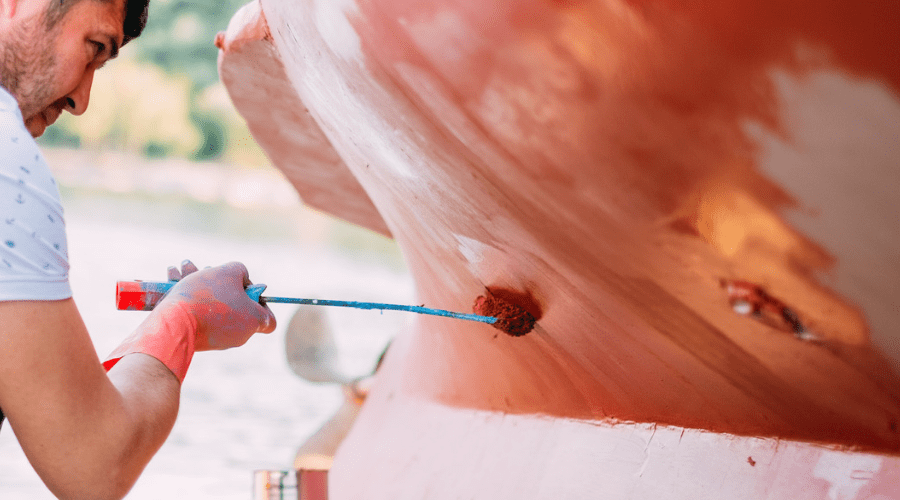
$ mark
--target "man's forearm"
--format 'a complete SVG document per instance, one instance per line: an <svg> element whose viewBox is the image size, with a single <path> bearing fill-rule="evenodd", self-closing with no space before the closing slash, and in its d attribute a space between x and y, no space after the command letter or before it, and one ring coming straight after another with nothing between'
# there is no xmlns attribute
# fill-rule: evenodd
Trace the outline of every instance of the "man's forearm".
<svg viewBox="0 0 900 500"><path fill-rule="evenodd" d="M122 396L124 410L129 417L131 442L119 448L125 455L118 461L121 466L114 477L119 478L115 487L123 496L131 488L148 462L166 440L175 422L179 406L180 392L180 384L169 368L153 357L143 354L137 353L124 356L108 373L111 381Z"/></svg>
<svg viewBox="0 0 900 500"><path fill-rule="evenodd" d="M157 359L141 354L128 354L108 373L104 372L73 300L53 302L0 302L0 323L4 328L4 334L0 339L0 403L30 462L52 492L60 498L122 498L170 432L178 410L180 384L173 373Z"/></svg>
<svg viewBox="0 0 900 500"><path fill-rule="evenodd" d="M69 464L69 469L48 474L36 468L47 486L59 498L121 499L130 490L149 461L162 445L173 427L179 406L180 384L168 368L155 358L141 354L131 354L124 357L109 373L109 378L118 393L117 402L108 405L107 411L99 412L101 418L86 427L93 431L90 436L80 435L69 436L68 442L60 443L60 452L73 451L81 458Z"/></svg>

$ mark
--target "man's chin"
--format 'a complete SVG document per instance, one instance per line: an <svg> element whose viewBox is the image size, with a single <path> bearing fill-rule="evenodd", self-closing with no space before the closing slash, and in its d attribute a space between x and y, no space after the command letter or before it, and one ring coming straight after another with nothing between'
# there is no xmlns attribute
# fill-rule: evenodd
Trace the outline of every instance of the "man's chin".
<svg viewBox="0 0 900 500"><path fill-rule="evenodd" d="M48 124L42 114L38 114L30 118L25 121L25 125L30 134L35 138L41 136L44 132L48 125Z"/></svg>

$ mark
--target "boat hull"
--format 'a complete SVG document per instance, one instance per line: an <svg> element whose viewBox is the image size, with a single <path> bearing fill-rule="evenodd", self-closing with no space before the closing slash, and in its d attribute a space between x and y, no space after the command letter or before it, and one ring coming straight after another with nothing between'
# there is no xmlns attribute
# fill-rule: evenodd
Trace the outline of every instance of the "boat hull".
<svg viewBox="0 0 900 500"><path fill-rule="evenodd" d="M491 2L302 1L265 0L245 6L219 40L221 77L257 139L310 205L396 239L415 281L420 302L430 307L468 312L478 296L489 292L528 310L538 319L534 332L516 339L487 326L420 317L395 342L357 423L335 459L330 490L337 498L560 498L682 498L864 498L897 497L900 343L897 339L900 229L896 219L900 117L898 45L889 28L900 19L900 8L886 1L863 9L847 4L749 2L714 8L665 1Z"/></svg>

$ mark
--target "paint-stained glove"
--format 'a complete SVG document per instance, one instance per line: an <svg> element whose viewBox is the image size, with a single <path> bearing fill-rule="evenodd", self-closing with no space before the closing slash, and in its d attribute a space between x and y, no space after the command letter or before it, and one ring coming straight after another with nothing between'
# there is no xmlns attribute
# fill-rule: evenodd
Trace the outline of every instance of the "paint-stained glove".
<svg viewBox="0 0 900 500"><path fill-rule="evenodd" d="M231 263L200 271L189 261L184 261L181 274L174 268L169 268L169 280L180 280L129 338L113 352L103 364L108 371L124 356L133 353L144 353L156 358L169 368L181 383L195 351L220 350L243 345L255 332L270 333L275 329L276 321L270 310L249 298L243 289L251 284L245 266L239 263Z"/></svg>

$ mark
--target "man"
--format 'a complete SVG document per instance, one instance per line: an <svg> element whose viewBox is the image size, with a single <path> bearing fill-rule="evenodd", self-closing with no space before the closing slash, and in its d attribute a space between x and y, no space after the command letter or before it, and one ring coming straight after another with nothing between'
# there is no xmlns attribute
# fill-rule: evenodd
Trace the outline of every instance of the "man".
<svg viewBox="0 0 900 500"><path fill-rule="evenodd" d="M123 44L140 34L146 17L147 0L0 0L0 225L0 405L30 461L49 489L60 498L101 499L123 497L169 434L177 414L181 385L194 351L239 347L255 332L272 332L276 321L269 310L248 298L243 289L250 283L245 266L235 263L201 271L187 261L179 271L170 267L169 278L180 281L132 335L102 366L69 291L65 232L58 190L32 136L39 136L64 110L79 116L87 109L93 73L116 54Z"/></svg>

